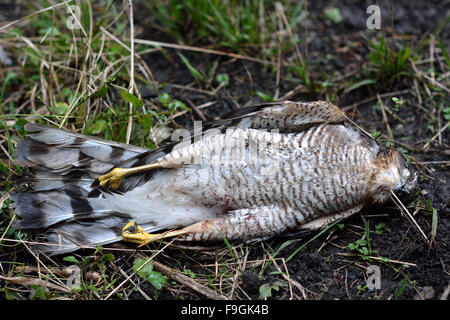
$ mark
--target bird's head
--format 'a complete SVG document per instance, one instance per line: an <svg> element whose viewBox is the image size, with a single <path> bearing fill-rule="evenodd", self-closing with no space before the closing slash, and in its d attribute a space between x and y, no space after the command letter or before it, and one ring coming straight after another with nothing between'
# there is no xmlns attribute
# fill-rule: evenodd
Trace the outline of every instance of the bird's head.
<svg viewBox="0 0 450 320"><path fill-rule="evenodd" d="M374 202L383 202L389 198L390 189L395 192L398 196L403 197L413 194L417 188L418 175L410 170L405 160L401 154L393 148L391 148L384 152L380 152L377 157L377 169L371 180L371 194L372 192Z"/></svg>

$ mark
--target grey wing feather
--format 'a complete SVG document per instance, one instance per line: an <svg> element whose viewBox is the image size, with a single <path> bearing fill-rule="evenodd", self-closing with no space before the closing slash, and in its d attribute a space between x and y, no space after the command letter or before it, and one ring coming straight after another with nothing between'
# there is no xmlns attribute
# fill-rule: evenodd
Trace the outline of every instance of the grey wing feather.
<svg viewBox="0 0 450 320"><path fill-rule="evenodd" d="M104 197L100 191L92 192L91 184L101 174L113 168L123 161L146 152L148 149L90 137L63 130L35 124L27 124L25 128L29 133L29 139L19 142L16 147L17 162L21 165L29 168L29 172L20 179L15 191L11 196L13 210L18 217L14 223L15 227L27 229L37 229L45 239L46 243L57 243L61 245L58 249L46 244L39 246L39 250L48 251L52 254L76 250L78 245L101 244L117 241L121 239L121 229L131 217L119 212L113 212L102 204L99 198Z"/></svg>

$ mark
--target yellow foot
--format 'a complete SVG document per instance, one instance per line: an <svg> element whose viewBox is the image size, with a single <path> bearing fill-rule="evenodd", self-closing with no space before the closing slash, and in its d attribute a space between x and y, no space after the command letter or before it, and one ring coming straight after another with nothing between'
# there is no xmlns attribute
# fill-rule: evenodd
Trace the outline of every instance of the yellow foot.
<svg viewBox="0 0 450 320"><path fill-rule="evenodd" d="M163 233L155 234L150 234L144 231L144 229L138 225L133 221L130 221L122 230L122 237L124 241L136 243L142 246L154 241L185 234L189 232L186 228L178 230L171 231L167 231Z"/></svg>
<svg viewBox="0 0 450 320"><path fill-rule="evenodd" d="M117 189L120 185L121 182L124 177L130 174L138 173L153 169L161 167L159 163L152 163L150 164L128 168L115 168L106 174L98 177L99 182L100 186L104 187L108 185L113 189Z"/></svg>
<svg viewBox="0 0 450 320"><path fill-rule="evenodd" d="M104 187L108 184L111 188L116 189L119 187L122 180L126 175L127 173L127 169L121 168L115 168L106 174L98 177L99 183L100 185Z"/></svg>

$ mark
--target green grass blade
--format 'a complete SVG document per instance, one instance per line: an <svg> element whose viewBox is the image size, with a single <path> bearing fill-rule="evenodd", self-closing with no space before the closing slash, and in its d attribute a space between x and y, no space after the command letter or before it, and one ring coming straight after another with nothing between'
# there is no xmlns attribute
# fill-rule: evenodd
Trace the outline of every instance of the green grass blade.
<svg viewBox="0 0 450 320"><path fill-rule="evenodd" d="M348 88L343 92L346 93L347 93L363 86L365 86L376 83L377 81L373 79L366 79L361 81L360 81Z"/></svg>
<svg viewBox="0 0 450 320"><path fill-rule="evenodd" d="M438 41L438 44L441 50L442 54L444 57L446 63L449 69L450 69L450 59L447 51L445 47L440 38L436 36Z"/></svg>
<svg viewBox="0 0 450 320"><path fill-rule="evenodd" d="M184 65L187 67L194 79L198 81L203 79L203 75L192 66L186 57L182 54L178 52L178 54L180 57Z"/></svg>
<svg viewBox="0 0 450 320"><path fill-rule="evenodd" d="M305 243L292 253L285 261L286 263L292 259L297 253L303 249L309 244L316 239L329 230L337 224L340 220L340 219L336 221L328 226L318 233Z"/></svg>

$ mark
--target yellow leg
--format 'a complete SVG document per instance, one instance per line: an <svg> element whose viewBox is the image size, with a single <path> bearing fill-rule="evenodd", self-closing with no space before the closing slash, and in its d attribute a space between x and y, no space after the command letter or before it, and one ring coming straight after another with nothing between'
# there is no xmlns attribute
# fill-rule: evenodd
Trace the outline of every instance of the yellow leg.
<svg viewBox="0 0 450 320"><path fill-rule="evenodd" d="M159 163L153 163L149 164L136 167L128 168L115 168L108 173L104 175L99 176L98 178L100 186L104 186L109 185L111 188L116 189L119 187L122 180L125 176L135 173L137 173L153 169L161 167Z"/></svg>
<svg viewBox="0 0 450 320"><path fill-rule="evenodd" d="M124 241L136 243L142 246L154 241L160 240L166 238L173 237L185 234L191 231L184 228L179 230L167 231L163 233L155 234L150 234L144 231L143 228L138 225L133 221L130 221L122 230L122 236Z"/></svg>

